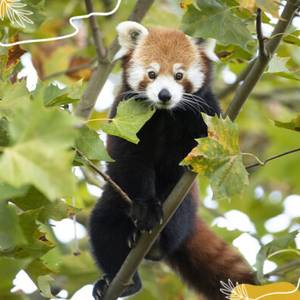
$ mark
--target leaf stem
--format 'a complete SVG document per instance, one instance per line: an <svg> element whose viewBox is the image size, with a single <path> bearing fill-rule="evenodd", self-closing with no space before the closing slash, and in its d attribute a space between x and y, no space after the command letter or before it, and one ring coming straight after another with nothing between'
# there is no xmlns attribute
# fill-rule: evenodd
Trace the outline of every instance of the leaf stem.
<svg viewBox="0 0 300 300"><path fill-rule="evenodd" d="M263 166L267 164L268 162L284 156L300 151L300 148L297 148L272 156L267 159L263 161L259 160L255 155L250 155L254 157L258 160L258 162L250 165L246 166L247 171L248 170L255 167L259 166Z"/></svg>
<svg viewBox="0 0 300 300"><path fill-rule="evenodd" d="M249 156L255 159L256 161L257 159L258 165L264 165L264 161L260 160L258 157L251 153L240 153L245 156Z"/></svg>

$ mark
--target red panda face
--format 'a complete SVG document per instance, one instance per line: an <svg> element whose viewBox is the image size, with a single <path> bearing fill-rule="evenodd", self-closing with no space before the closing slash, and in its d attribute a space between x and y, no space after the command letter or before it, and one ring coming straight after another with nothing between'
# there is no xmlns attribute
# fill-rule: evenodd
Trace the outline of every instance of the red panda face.
<svg viewBox="0 0 300 300"><path fill-rule="evenodd" d="M191 94L196 92L205 84L208 79L209 67L209 60L204 48L199 47L193 39L187 36L182 32L170 29L155 28L148 30L138 23L132 22L123 22L118 26L119 36L119 41L122 47L118 55L127 57L124 64L124 79L132 91L137 93L159 108L171 109L177 106L186 94Z"/></svg>

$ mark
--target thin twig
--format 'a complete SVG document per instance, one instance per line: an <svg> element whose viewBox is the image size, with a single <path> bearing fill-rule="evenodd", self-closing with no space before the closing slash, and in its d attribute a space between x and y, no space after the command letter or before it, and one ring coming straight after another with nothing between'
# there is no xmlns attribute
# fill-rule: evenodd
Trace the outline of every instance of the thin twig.
<svg viewBox="0 0 300 300"><path fill-rule="evenodd" d="M94 185L100 188L103 188L103 184L101 184L101 182L92 175L94 175L91 171L86 168L82 167L80 167L80 169L83 174L84 178L86 182L92 185Z"/></svg>
<svg viewBox="0 0 300 300"><path fill-rule="evenodd" d="M270 161L274 160L283 156L290 155L288 154L294 153L300 151L300 148L295 148L297 149L290 150L280 154L272 156L269 158L263 161L259 162L246 166L247 171L248 170L255 167L260 166L264 166Z"/></svg>
<svg viewBox="0 0 300 300"><path fill-rule="evenodd" d="M100 64L106 57L107 53L107 49L105 48L103 39L102 34L97 23L95 16L92 15L89 19L90 25L91 28L96 50L98 61ZM85 0L86 8L88 13L90 14L90 13L94 12L93 4L91 0Z"/></svg>
<svg viewBox="0 0 300 300"><path fill-rule="evenodd" d="M111 177L103 172L90 160L79 150L75 148L76 153L82 158L84 159L84 160L90 168L100 175L105 181L109 183L112 187L127 203L131 205L132 203L132 201L125 191L124 193L122 188L114 181L113 181Z"/></svg>
<svg viewBox="0 0 300 300"><path fill-rule="evenodd" d="M296 268L300 268L300 260L294 260L289 262L288 262L285 264L268 273L264 274L264 277L268 277L276 275L279 275L290 272L290 271L295 269Z"/></svg>
<svg viewBox="0 0 300 300"><path fill-rule="evenodd" d="M56 72L44 77L43 80L47 80L64 75L70 73L74 72L91 67L94 65L97 60L96 58L93 58L90 62L86 63L71 67L62 71Z"/></svg>
<svg viewBox="0 0 300 300"><path fill-rule="evenodd" d="M262 12L260 8L257 9L256 22L256 28L258 44L259 53L259 57L265 58L267 55L264 43L265 38L264 38L262 30L262 21L261 12Z"/></svg>

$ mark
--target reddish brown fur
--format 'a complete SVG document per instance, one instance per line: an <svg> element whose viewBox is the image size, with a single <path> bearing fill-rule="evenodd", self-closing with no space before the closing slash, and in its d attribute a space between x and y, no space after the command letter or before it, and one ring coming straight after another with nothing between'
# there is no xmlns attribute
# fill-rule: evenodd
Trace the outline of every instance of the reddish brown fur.
<svg viewBox="0 0 300 300"><path fill-rule="evenodd" d="M206 224L198 219L195 230L190 236L181 248L173 254L169 261L170 265L181 274L184 279L194 288L200 293L204 292L211 300L222 300L226 297L219 291L220 287L220 281L228 282L230 278L233 282L246 283L254 283L255 281L254 276L249 266L235 250L212 232Z"/></svg>
<svg viewBox="0 0 300 300"><path fill-rule="evenodd" d="M194 46L184 33L176 30L171 29L159 28L153 28L149 30L149 34L143 42L138 46L136 54L139 60L143 62L146 67L151 63L156 62L160 64L160 73L165 74L169 73L173 74L173 65L176 63L181 63L183 66L183 68L187 68L194 62L198 55L196 47Z"/></svg>

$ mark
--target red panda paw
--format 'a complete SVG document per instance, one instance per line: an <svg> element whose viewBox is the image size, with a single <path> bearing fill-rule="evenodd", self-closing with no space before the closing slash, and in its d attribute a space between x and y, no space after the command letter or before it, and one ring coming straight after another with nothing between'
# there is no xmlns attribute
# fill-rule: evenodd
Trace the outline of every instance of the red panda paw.
<svg viewBox="0 0 300 300"><path fill-rule="evenodd" d="M163 212L161 202L156 199L152 199L151 201L146 201L148 202L142 201L135 201L131 207L130 216L137 230L141 232L147 231L147 232L151 233L154 226L158 224L163 222Z"/></svg>
<svg viewBox="0 0 300 300"><path fill-rule="evenodd" d="M110 283L108 276L104 275L103 277L94 284L93 292L93 296L95 300L102 300L108 287Z"/></svg>

